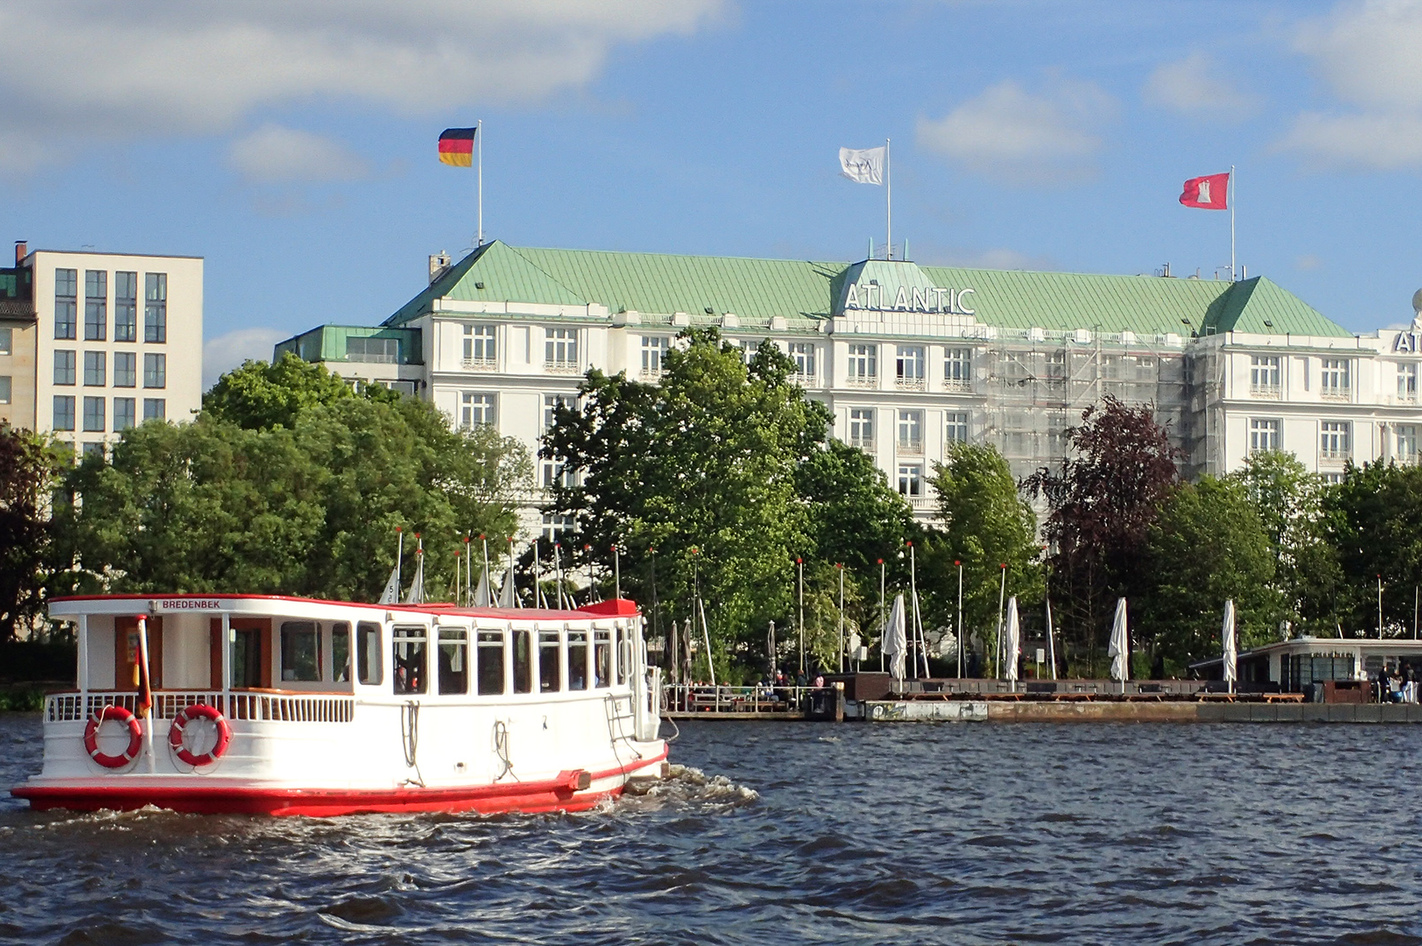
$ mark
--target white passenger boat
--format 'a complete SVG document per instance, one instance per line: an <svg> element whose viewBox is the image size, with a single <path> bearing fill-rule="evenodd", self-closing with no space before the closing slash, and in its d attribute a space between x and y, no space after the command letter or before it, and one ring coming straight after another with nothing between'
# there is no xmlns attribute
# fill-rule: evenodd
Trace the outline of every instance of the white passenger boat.
<svg viewBox="0 0 1422 946"><path fill-rule="evenodd" d="M132 809L148 805L188 812L332 815L362 812L579 810L620 794L632 780L666 776L667 745L660 737L659 670L647 668L641 618L631 601L613 600L579 610L467 608L436 604L376 605L254 595L74 596L50 602L51 618L74 622L78 646L78 690L48 695L43 709L44 759L42 772L11 791L38 809Z"/></svg>

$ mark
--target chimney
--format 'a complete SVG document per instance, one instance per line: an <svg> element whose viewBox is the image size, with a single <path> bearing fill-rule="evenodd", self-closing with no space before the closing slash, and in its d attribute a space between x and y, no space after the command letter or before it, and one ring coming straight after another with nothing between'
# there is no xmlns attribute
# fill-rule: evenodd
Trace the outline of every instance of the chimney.
<svg viewBox="0 0 1422 946"><path fill-rule="evenodd" d="M448 253L442 251L441 253L429 256L429 281L431 285L449 269L452 261Z"/></svg>
<svg viewBox="0 0 1422 946"><path fill-rule="evenodd" d="M15 241L15 259L17 268L23 264L24 260L28 254L27 247L27 241Z"/></svg>

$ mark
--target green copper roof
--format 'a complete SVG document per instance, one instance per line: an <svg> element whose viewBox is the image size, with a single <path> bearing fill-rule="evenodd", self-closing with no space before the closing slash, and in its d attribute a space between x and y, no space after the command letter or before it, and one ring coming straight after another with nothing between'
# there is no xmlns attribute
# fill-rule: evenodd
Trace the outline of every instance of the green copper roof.
<svg viewBox="0 0 1422 946"><path fill-rule="evenodd" d="M969 298L977 322L1005 329L1131 331L1139 334L1241 332L1349 337L1350 333L1268 279L1254 278L1243 282L918 266L911 262L868 261L852 263L525 248L494 242L473 251L383 323L397 326L432 310L433 299L566 305L600 304L613 313L629 310L657 317L686 312L696 321L732 311L747 327L762 326L777 315L795 322L827 318L842 306L848 284L866 282L871 276L890 286L974 289Z"/></svg>

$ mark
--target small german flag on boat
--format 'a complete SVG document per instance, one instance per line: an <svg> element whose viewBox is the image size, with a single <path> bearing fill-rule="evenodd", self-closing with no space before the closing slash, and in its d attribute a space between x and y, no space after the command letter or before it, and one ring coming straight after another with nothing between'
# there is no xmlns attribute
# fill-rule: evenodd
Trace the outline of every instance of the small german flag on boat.
<svg viewBox="0 0 1422 946"><path fill-rule="evenodd" d="M476 127L467 128L448 128L439 137L439 157L441 162L450 165L462 167L471 167L474 142L477 131Z"/></svg>

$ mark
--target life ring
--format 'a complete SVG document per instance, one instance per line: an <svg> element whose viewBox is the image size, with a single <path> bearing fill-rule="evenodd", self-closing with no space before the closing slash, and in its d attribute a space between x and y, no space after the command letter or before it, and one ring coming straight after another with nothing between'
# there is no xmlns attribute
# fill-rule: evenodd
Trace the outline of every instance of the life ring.
<svg viewBox="0 0 1422 946"><path fill-rule="evenodd" d="M105 706L87 722L84 733L83 742L86 751L95 762L106 768L119 768L130 764L140 753L142 746L142 729L135 715L126 708L112 704ZM103 722L111 720L127 725L129 732L129 742L127 748L123 753L116 755L107 754L100 751L97 742L98 732Z"/></svg>
<svg viewBox="0 0 1422 946"><path fill-rule="evenodd" d="M173 719L169 733L169 745L179 759L189 765L196 767L211 764L224 754L231 740L231 728L224 716L216 708L205 704L194 704L182 708ZM206 719L214 724L216 732L214 744L208 751L198 754L191 751L185 744L185 729L188 724L199 719Z"/></svg>

